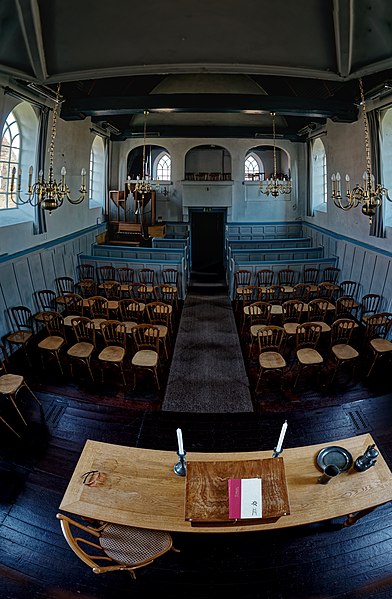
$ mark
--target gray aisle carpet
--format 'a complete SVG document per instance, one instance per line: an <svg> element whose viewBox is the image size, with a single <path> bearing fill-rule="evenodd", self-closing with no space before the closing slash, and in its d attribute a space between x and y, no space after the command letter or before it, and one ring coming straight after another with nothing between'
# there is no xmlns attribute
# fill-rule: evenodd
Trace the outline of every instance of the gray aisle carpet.
<svg viewBox="0 0 392 599"><path fill-rule="evenodd" d="M186 298L183 309L163 405L163 411L224 413L228 412L252 412L253 408L249 390L249 384L243 360L231 304L227 295L205 295L189 293Z"/></svg>

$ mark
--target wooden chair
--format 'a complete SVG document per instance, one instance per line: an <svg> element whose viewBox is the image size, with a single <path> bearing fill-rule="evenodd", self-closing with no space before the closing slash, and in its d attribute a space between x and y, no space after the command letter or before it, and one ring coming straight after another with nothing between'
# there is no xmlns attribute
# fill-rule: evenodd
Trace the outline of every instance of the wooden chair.
<svg viewBox="0 0 392 599"><path fill-rule="evenodd" d="M283 287L284 287L285 293L293 293L293 288L295 284L296 271L292 269L288 268L286 269L282 269L277 272L278 278L278 284Z"/></svg>
<svg viewBox="0 0 392 599"><path fill-rule="evenodd" d="M294 389L298 382L300 375L305 368L319 366L323 363L323 358L316 349L319 342L322 330L321 325L311 322L305 322L297 326L296 335L296 350L297 374L294 385Z"/></svg>
<svg viewBox="0 0 392 599"><path fill-rule="evenodd" d="M105 320L100 323L100 328L105 346L105 348L98 354L98 360L108 365L112 365L116 367L120 370L124 386L126 386L126 383L123 364L126 356L126 348L127 336L125 324L117 320ZM103 381L103 368L102 370L102 383Z"/></svg>
<svg viewBox="0 0 392 599"><path fill-rule="evenodd" d="M159 339L163 347L166 359L169 359L169 352L168 348L169 342L168 340L170 327L170 318L171 314L169 305L163 302L155 301L146 305L147 319L150 324L159 329Z"/></svg>
<svg viewBox="0 0 392 599"><path fill-rule="evenodd" d="M159 328L146 323L145 323L136 326L133 330L134 341L137 350L132 359L132 365L134 376L134 389L136 385L136 376L137 372L152 372L158 389L160 390L159 378L158 375L159 353Z"/></svg>
<svg viewBox="0 0 392 599"><path fill-rule="evenodd" d="M57 312L43 312L44 323L46 327L48 335L43 340L38 343L38 347L41 351L42 362L44 367L44 362L43 358L44 354L53 355L57 362L62 375L64 375L62 364L60 358L60 354L61 350L65 344L66 340L63 316Z"/></svg>
<svg viewBox="0 0 392 599"><path fill-rule="evenodd" d="M327 317L329 303L327 299L319 298L315 298L308 303L308 314L307 318L308 322L316 323L316 324L320 325L322 333L331 333L331 327L325 322Z"/></svg>
<svg viewBox="0 0 392 599"><path fill-rule="evenodd" d="M264 374L274 371L279 371L281 374L286 367L286 362L282 354L282 351L285 345L286 333L282 327L272 325L269 325L258 331L257 337L259 350L259 373L255 391L258 394L259 387Z"/></svg>
<svg viewBox="0 0 392 599"><path fill-rule="evenodd" d="M69 294L75 293L75 283L73 278L68 276L62 276L64 277L59 277L55 279L56 289L57 289L56 304L60 304L60 307L66 305L68 293Z"/></svg>
<svg viewBox="0 0 392 599"><path fill-rule="evenodd" d="M392 342L387 339L387 337L392 327L392 314L387 312L381 312L370 316L366 319L365 342L365 347L369 347L372 353L372 362L365 377L369 377L377 361L382 357L386 355L392 355Z"/></svg>
<svg viewBox="0 0 392 599"><path fill-rule="evenodd" d="M265 295L266 301L274 305L280 305L286 300L286 296L285 287L280 285L272 285L266 289L266 293Z"/></svg>
<svg viewBox="0 0 392 599"><path fill-rule="evenodd" d="M119 290L120 296L124 298L125 297L129 297L129 285L134 282L134 269L127 267L121 267L116 269L117 279L120 285Z"/></svg>
<svg viewBox="0 0 392 599"><path fill-rule="evenodd" d="M320 272L318 268L314 267L307 267L309 268L304 268L303 273L303 283L309 286L309 294L315 294L318 289L318 284L319 276Z"/></svg>
<svg viewBox="0 0 392 599"><path fill-rule="evenodd" d="M119 307L118 311L119 315L119 319L125 326L127 335L133 338L132 333L132 329L138 324L140 317L140 305L134 300L130 298L124 298L119 301Z"/></svg>
<svg viewBox="0 0 392 599"><path fill-rule="evenodd" d="M366 325L368 318L378 312L381 301L381 295L370 293L363 296L361 300L360 309L360 319L362 323Z"/></svg>
<svg viewBox="0 0 392 599"><path fill-rule="evenodd" d="M313 294L314 293L310 291L313 287L312 285L304 283L297 283L293 288L292 298L291 299L299 300L303 302L303 303L307 303L311 298Z"/></svg>
<svg viewBox="0 0 392 599"><path fill-rule="evenodd" d="M345 280L340 283L339 296L343 296L355 298L357 294L358 290L358 283L355 281L349 280Z"/></svg>
<svg viewBox="0 0 392 599"><path fill-rule="evenodd" d="M77 266L78 279L75 285L75 289L77 289L84 298L91 296L96 294L96 290L95 269L94 265L90 264L81 264Z"/></svg>
<svg viewBox="0 0 392 599"><path fill-rule="evenodd" d="M116 279L116 271L114 267L110 265L105 265L97 267L98 281L99 281L98 286L98 293L102 292L106 295L109 292L111 292L114 286L119 287L119 283Z"/></svg>
<svg viewBox="0 0 392 599"><path fill-rule="evenodd" d="M162 270L162 280L164 285L166 289L170 288L173 297L172 304L177 310L178 306L178 291L179 273L176 269L168 268Z"/></svg>
<svg viewBox="0 0 392 599"><path fill-rule="evenodd" d="M90 316L93 321L96 330L101 330L100 327L101 323L109 319L109 303L108 299L102 296L93 296L88 298L87 299L89 308Z"/></svg>
<svg viewBox="0 0 392 599"><path fill-rule="evenodd" d="M251 286L252 272L245 269L241 269L234 272L234 290L235 310L238 310L239 302L245 302L249 300L253 293L253 286Z"/></svg>
<svg viewBox="0 0 392 599"><path fill-rule="evenodd" d="M330 282L336 285L336 290L340 289L338 284L337 286L337 282L340 274L340 269L336 267L327 267L323 270L322 275L322 282Z"/></svg>
<svg viewBox="0 0 392 599"><path fill-rule="evenodd" d="M127 571L135 580L136 576L135 571L152 563L156 559L170 550L177 551L172 544L172 537L168 532L109 523L101 523L99 527L95 527L78 522L60 513L56 517L60 520L61 528L66 541L79 559L90 567L95 574L118 571Z"/></svg>
<svg viewBox="0 0 392 599"><path fill-rule="evenodd" d="M31 366L31 362L28 351L28 346L34 334L33 323L33 315L31 311L27 306L13 306L10 310L14 329L15 330L6 337L12 351L12 345L23 348L28 362Z"/></svg>
<svg viewBox="0 0 392 599"><path fill-rule="evenodd" d="M249 333L250 337L249 344L249 357L252 357L255 342L257 341L258 336L258 332L270 324L271 316L272 304L268 302L258 301L244 307L244 318L246 317L249 322Z"/></svg>
<svg viewBox="0 0 392 599"><path fill-rule="evenodd" d="M154 287L154 293L156 300L164 303L170 306L170 312L172 316L173 310L177 305L177 292L173 286L162 283Z"/></svg>
<svg viewBox="0 0 392 599"><path fill-rule="evenodd" d="M148 268L144 268L137 271L138 283L142 285L143 291L142 291L145 295L146 301L152 301L154 298L154 292L155 270Z"/></svg>
<svg viewBox="0 0 392 599"><path fill-rule="evenodd" d="M145 313L146 303L139 301L131 297L129 298L124 298L128 302L119 301L119 309L120 319L122 320L121 314L123 309L124 308L120 307L126 305L126 309L129 314L127 320L133 320L138 323L140 323L143 321Z"/></svg>
<svg viewBox="0 0 392 599"><path fill-rule="evenodd" d="M257 271L256 270L255 279L255 285L259 288L265 289L269 287L273 284L274 275L274 271L270 269L261 269Z"/></svg>
<svg viewBox="0 0 392 599"><path fill-rule="evenodd" d="M70 360L70 364L71 376L73 376L72 363L75 360L81 362L87 366L92 381L94 382L94 378L91 367L91 360L93 352L94 352L96 343L95 338L95 328L93 323L89 318L80 316L78 317L73 317L71 323L74 334L77 342L71 346L67 351L67 355Z"/></svg>
<svg viewBox="0 0 392 599"><path fill-rule="evenodd" d="M10 401L25 426L27 426L27 422L18 407L16 401L16 397L19 392L24 386L34 398L40 407L43 406L26 382L23 376L15 374L8 373L6 364L8 360L5 348L1 343L0 345L0 395ZM0 417L0 421L18 437L20 437L20 435L1 414Z"/></svg>
<svg viewBox="0 0 392 599"><path fill-rule="evenodd" d="M65 307L63 314L65 327L72 327L72 319L79 317L84 316L85 307L84 303L84 299L81 295L74 293L69 293L66 295L64 295L65 303L64 305Z"/></svg>
<svg viewBox="0 0 392 599"><path fill-rule="evenodd" d="M343 318L350 318L356 321L356 315L359 305L356 301L352 296L341 296L337 298L335 306L334 319L335 320Z"/></svg>
<svg viewBox="0 0 392 599"><path fill-rule="evenodd" d="M296 299L286 300L282 305L282 316L283 328L286 334L286 341L294 337L295 337L298 324L299 324L302 318L303 311L305 304L303 301Z"/></svg>
<svg viewBox="0 0 392 599"><path fill-rule="evenodd" d="M338 369L342 365L348 363L353 363L353 376L354 374L355 362L359 357L359 353L350 343L356 324L351 318L339 318L333 322L331 333L331 345L330 352L333 356L335 363L335 367L330 382L333 382Z"/></svg>
<svg viewBox="0 0 392 599"><path fill-rule="evenodd" d="M53 290L47 289L37 291L34 294L38 310L38 312L34 314L34 319L37 321L42 323L44 320L43 314L46 312L55 312L57 307L56 298L57 298L56 294Z"/></svg>
<svg viewBox="0 0 392 599"><path fill-rule="evenodd" d="M321 298L326 299L331 302L333 298L333 296L337 289L337 286L333 283L329 281L324 281L320 283L319 282L318 288L316 293L317 297Z"/></svg>

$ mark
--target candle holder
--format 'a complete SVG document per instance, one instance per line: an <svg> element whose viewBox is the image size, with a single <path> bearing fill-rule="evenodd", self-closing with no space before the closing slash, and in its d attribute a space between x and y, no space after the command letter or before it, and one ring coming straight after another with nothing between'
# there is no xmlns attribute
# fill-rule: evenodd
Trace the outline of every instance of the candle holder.
<svg viewBox="0 0 392 599"><path fill-rule="evenodd" d="M273 458L280 457L278 456L282 453L283 449L280 449L278 452L276 447L275 446L272 456Z"/></svg>
<svg viewBox="0 0 392 599"><path fill-rule="evenodd" d="M174 465L174 471L176 475L181 476L185 476L186 474L186 460L185 458L186 452L182 453L182 454L177 451L177 454L179 458L178 462Z"/></svg>

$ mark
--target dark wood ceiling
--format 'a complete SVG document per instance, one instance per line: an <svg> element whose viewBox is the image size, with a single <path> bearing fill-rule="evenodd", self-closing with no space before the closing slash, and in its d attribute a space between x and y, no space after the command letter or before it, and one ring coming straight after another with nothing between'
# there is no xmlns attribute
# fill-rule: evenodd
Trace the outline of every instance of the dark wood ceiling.
<svg viewBox="0 0 392 599"><path fill-rule="evenodd" d="M92 118L94 123L109 123L121 132L112 139L121 139L141 134L144 120L143 112L148 109L148 131L151 136L189 137L256 137L271 133L271 111L277 114L277 134L290 139L305 139L299 132L309 125L314 128L330 118L337 122L350 122L358 118L358 78L363 77L365 90L373 90L392 78L392 3L388 0L372 0L352 2L345 0L249 0L245 5L232 0L212 0L201 5L188 0L177 3L152 0L147 4L118 0L110 5L102 0L92 3L73 0L1 0L0 13L0 72L25 85L32 81L52 89L61 80L64 99L61 117L68 119Z"/></svg>

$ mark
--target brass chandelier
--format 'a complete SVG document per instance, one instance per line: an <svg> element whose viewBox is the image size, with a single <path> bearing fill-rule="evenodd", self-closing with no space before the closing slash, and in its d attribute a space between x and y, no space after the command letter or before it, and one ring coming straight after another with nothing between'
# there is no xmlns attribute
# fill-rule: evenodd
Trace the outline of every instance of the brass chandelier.
<svg viewBox="0 0 392 599"><path fill-rule="evenodd" d="M61 177L59 183L55 180L53 170L54 155L58 113L61 102L60 89L60 82L57 87L53 114L51 136L49 148L49 165L48 176L45 181L42 170L39 171L37 181L33 184L33 166L29 168L27 197L23 198L21 194L21 168L17 174L15 166L12 170L10 189L10 195L13 202L17 205L23 205L29 203L33 206L39 206L50 213L60 207L66 198L71 204L79 204L84 200L87 191L86 184L86 172L85 168L81 168L81 185L79 190L80 196L74 200L70 196L70 190L66 182L66 170L64 166L60 170ZM15 178L17 181L15 191Z"/></svg>
<svg viewBox="0 0 392 599"><path fill-rule="evenodd" d="M383 196L392 201L388 194L388 189L381 184L375 182L375 178L371 170L371 160L368 123L362 79L359 79L359 83L364 127L366 163L366 169L363 174L363 186L357 184L351 191L350 186L350 177L347 173L345 177L346 185L346 191L344 199L341 192L341 176L339 172L331 175L332 187L332 200L337 207L343 210L347 211L360 205L362 213L369 218L369 224L372 224L372 219L376 212L377 207L381 205Z"/></svg>
<svg viewBox="0 0 392 599"><path fill-rule="evenodd" d="M128 175L127 183L128 191L139 192L144 201L144 195L151 192L159 189L160 185L159 180L153 180L151 173L147 168L146 149L147 120L149 112L145 110L144 113L143 142L142 167L142 176L137 176L136 180L132 181Z"/></svg>
<svg viewBox="0 0 392 599"><path fill-rule="evenodd" d="M277 175L276 145L275 116L276 116L275 112L270 113L272 117L273 135L273 174L270 178L260 182L259 188L260 192L266 195L271 195L274 197L285 194L290 194L292 189L292 183L290 178L286 177L279 179Z"/></svg>

